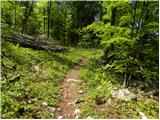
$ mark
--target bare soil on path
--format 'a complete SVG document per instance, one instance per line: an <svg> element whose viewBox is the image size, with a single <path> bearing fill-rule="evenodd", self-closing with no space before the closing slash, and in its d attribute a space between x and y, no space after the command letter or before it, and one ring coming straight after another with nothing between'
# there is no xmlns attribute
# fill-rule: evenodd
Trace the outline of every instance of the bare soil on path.
<svg viewBox="0 0 160 120"><path fill-rule="evenodd" d="M78 65L77 64L74 68L70 69L66 75L62 84L62 99L59 105L60 110L61 111L57 112L56 116L57 118L61 116L63 116L63 119L74 119L76 116L74 112L75 112L75 101L79 95L78 90L79 92L77 83L80 82L79 75L80 68L83 66L87 59L88 58L84 57L83 58Z"/></svg>

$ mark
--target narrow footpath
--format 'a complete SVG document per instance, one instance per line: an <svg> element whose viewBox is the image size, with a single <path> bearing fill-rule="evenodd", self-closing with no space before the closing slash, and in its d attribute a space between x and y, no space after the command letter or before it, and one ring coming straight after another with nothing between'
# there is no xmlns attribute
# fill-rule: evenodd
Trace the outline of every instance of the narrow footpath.
<svg viewBox="0 0 160 120"><path fill-rule="evenodd" d="M57 114L56 117L59 119L74 119L76 116L76 112L80 112L79 111L75 109L75 102L77 98L79 93L78 94L79 89L78 91L78 86L77 84L82 81L79 78L79 72L81 67L83 66L87 59L88 58L84 57L83 58L78 65L77 64L74 68L70 69L66 75L62 84L62 99L59 105L60 110Z"/></svg>

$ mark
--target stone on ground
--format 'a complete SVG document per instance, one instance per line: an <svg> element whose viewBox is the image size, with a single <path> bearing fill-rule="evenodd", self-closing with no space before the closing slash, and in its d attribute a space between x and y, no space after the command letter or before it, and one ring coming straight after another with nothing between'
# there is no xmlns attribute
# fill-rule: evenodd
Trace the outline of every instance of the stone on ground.
<svg viewBox="0 0 160 120"><path fill-rule="evenodd" d="M63 116L58 116L58 119L63 119Z"/></svg>
<svg viewBox="0 0 160 120"><path fill-rule="evenodd" d="M55 112L57 110L53 107L49 107L48 105L48 108L50 111Z"/></svg>
<svg viewBox="0 0 160 120"><path fill-rule="evenodd" d="M57 108L57 111L61 111L61 109L59 108Z"/></svg>
<svg viewBox="0 0 160 120"><path fill-rule="evenodd" d="M47 102L43 102L42 105L44 106L48 106L48 103Z"/></svg>
<svg viewBox="0 0 160 120"><path fill-rule="evenodd" d="M80 82L80 80L74 79L69 79L66 81L71 82Z"/></svg>
<svg viewBox="0 0 160 120"><path fill-rule="evenodd" d="M38 72L40 71L40 68L38 66L34 66L34 70Z"/></svg>
<svg viewBox="0 0 160 120"><path fill-rule="evenodd" d="M147 117L143 114L145 113L142 113L138 108L137 110L141 116L142 118L142 120L147 120Z"/></svg>
<svg viewBox="0 0 160 120"><path fill-rule="evenodd" d="M107 104L110 105L112 101L111 102L111 98L110 97L107 101Z"/></svg>
<svg viewBox="0 0 160 120"><path fill-rule="evenodd" d="M131 92L127 89L118 89L120 90L112 91L111 92L112 97L123 100L127 101L130 100L135 99L138 97L133 93Z"/></svg>
<svg viewBox="0 0 160 120"><path fill-rule="evenodd" d="M78 98L74 101L75 104L79 104L80 103L85 101Z"/></svg>
<svg viewBox="0 0 160 120"><path fill-rule="evenodd" d="M76 115L75 119L78 119L79 117L79 115Z"/></svg>
<svg viewBox="0 0 160 120"><path fill-rule="evenodd" d="M80 94L84 94L86 92L83 90L79 90L78 93Z"/></svg>
<svg viewBox="0 0 160 120"><path fill-rule="evenodd" d="M95 119L93 118L90 116L89 116L85 119Z"/></svg>
<svg viewBox="0 0 160 120"><path fill-rule="evenodd" d="M74 114L76 115L80 113L80 109L75 109Z"/></svg>

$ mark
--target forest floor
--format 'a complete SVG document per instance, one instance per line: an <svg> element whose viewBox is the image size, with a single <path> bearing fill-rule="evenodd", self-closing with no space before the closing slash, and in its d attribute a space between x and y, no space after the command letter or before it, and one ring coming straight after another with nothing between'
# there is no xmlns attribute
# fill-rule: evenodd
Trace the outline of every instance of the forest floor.
<svg viewBox="0 0 160 120"><path fill-rule="evenodd" d="M10 118L37 119L74 118L87 119L85 118L104 119L133 119L131 118L138 119L142 118L142 117L137 110L138 108L148 119L158 119L158 115L159 107L158 98L155 99L148 97L146 93L138 87L129 87L128 89L136 94L137 98L136 100L123 101L112 97L110 93L113 90L122 88L122 85L118 82L122 79L116 75L103 70L105 69L97 62L103 54L102 50L98 50L77 48L69 48L69 51L64 53L50 53L43 51L37 51L32 49L26 48L6 42L2 42L2 51L4 55L1 61L1 118Z"/></svg>

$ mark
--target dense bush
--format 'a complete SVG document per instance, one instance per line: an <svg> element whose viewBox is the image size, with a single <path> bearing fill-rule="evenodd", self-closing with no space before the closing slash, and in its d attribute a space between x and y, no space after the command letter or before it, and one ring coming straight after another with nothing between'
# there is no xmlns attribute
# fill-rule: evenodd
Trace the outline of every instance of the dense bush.
<svg viewBox="0 0 160 120"><path fill-rule="evenodd" d="M124 86L128 86L131 80L131 79L135 79L142 80L147 83L152 84L152 87L158 88L158 54L159 56L158 49L158 38L159 34L158 33L158 4L156 1L134 1L130 2L126 1L110 1L108 2L104 2L104 5L107 11L102 20L101 21L97 21L86 27L82 31L88 33L92 32L95 35L101 39L101 44L104 49L104 54L102 58L103 60L103 68L107 70L113 71L118 74L124 75Z"/></svg>

